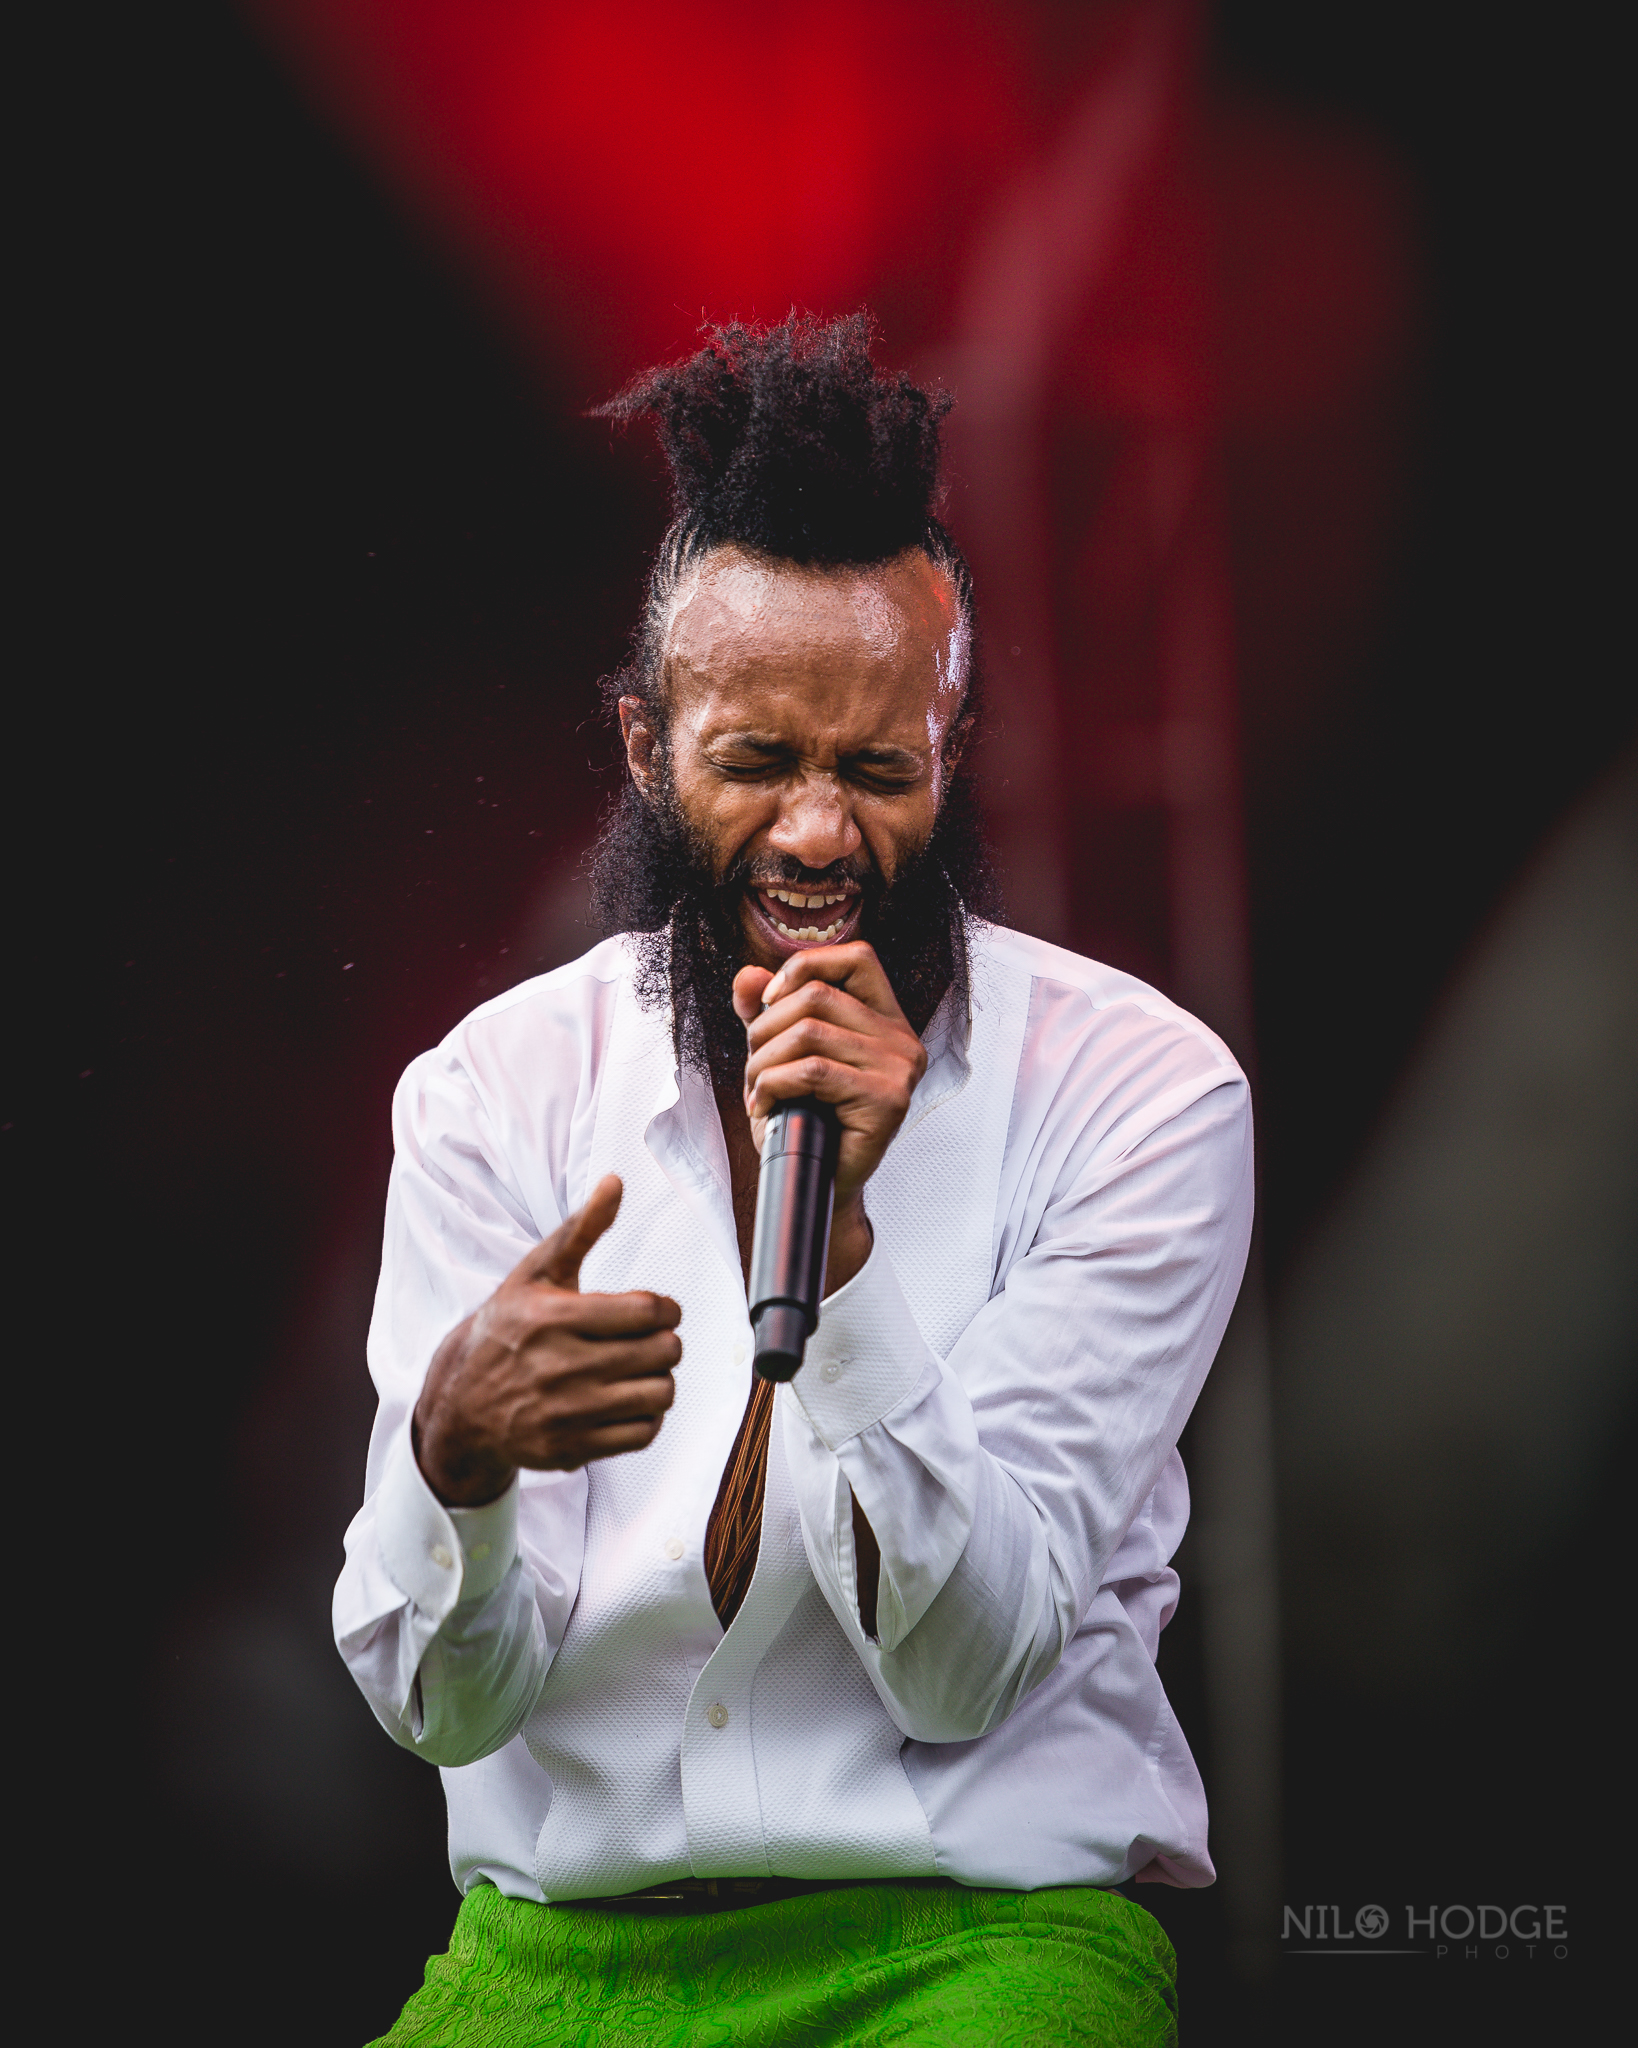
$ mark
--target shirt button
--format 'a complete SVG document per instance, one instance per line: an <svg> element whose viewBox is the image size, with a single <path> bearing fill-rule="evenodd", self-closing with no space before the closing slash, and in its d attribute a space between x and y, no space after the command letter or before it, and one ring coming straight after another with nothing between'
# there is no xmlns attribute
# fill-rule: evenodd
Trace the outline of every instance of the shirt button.
<svg viewBox="0 0 1638 2048"><path fill-rule="evenodd" d="M747 1353L747 1349L743 1340L735 1343L732 1354L733 1363L737 1366L744 1363Z"/></svg>
<svg viewBox="0 0 1638 2048"><path fill-rule="evenodd" d="M714 1728L720 1729L726 1725L729 1719L729 1712L725 1705L719 1701L711 1705L707 1712L706 1717L710 1725Z"/></svg>
<svg viewBox="0 0 1638 2048"><path fill-rule="evenodd" d="M674 1561L680 1559L684 1552L684 1544L680 1538L674 1536L667 1538L662 1548L666 1557Z"/></svg>
<svg viewBox="0 0 1638 2048"><path fill-rule="evenodd" d="M487 1543L479 1543L472 1546L468 1554L472 1560L480 1562L490 1556L491 1546Z"/></svg>
<svg viewBox="0 0 1638 2048"><path fill-rule="evenodd" d="M434 1564L441 1568L449 1568L453 1562L451 1553L448 1548L440 1542L432 1546L430 1554Z"/></svg>
<svg viewBox="0 0 1638 2048"><path fill-rule="evenodd" d="M842 1369L842 1362L838 1360L827 1360L820 1366L820 1376L826 1383L833 1383L840 1377Z"/></svg>

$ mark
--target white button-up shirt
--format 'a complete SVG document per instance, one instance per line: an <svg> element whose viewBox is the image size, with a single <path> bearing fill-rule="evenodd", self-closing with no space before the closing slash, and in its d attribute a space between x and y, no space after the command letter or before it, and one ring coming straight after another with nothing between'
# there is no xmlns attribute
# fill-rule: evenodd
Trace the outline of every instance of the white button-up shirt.
<svg viewBox="0 0 1638 2048"><path fill-rule="evenodd" d="M866 1266L826 1302L803 1368L774 1403L759 1557L746 1599L725 1633L702 1568L707 1523L749 1393L751 1340L722 1129L709 1084L674 1058L668 1015L639 1006L622 940L486 1004L407 1070L393 1104L396 1151L368 1361L380 1395L363 1508L350 1527L333 1611L337 1643L377 1716L399 1742L444 1768L454 1877L534 1900L615 1894L680 1877L945 1875L975 1886L1110 1885L1141 1872L1187 1886L1211 1881L1203 1787L1153 1664L1179 1585L1169 1563L1187 1521L1187 1485L1175 1444L1223 1333L1241 1277L1253 1209L1248 1089L1222 1042L1146 985L998 926L974 927L969 1016L948 999L926 1034L929 1067L865 1197L876 1241ZM682 1304L677 1399L652 1446L572 1473L526 1472L491 1506L450 1511L429 1490L409 1449L409 1416L438 1342L612 1169L626 1187L617 1221L584 1261L585 1289L653 1288ZM875 1638L859 1622L852 1522L857 1497L881 1546Z"/></svg>

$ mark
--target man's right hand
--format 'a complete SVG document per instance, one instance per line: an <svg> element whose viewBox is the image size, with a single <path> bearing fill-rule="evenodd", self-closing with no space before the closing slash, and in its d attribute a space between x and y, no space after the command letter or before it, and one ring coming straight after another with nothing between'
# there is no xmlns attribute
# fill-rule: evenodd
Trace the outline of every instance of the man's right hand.
<svg viewBox="0 0 1638 2048"><path fill-rule="evenodd" d="M500 1496L518 1469L574 1470L595 1459L644 1448L653 1441L676 1394L672 1373L683 1351L676 1329L682 1312L675 1300L647 1292L581 1295L577 1285L582 1259L613 1221L623 1193L619 1178L606 1174L583 1207L529 1253L482 1306L448 1335L434 1357L411 1424L416 1461L434 1492L447 1506L477 1506Z"/></svg>

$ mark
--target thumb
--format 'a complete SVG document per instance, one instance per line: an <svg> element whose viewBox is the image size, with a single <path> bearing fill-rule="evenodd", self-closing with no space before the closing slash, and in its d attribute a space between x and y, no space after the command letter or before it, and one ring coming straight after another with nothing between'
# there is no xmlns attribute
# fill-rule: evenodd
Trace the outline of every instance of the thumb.
<svg viewBox="0 0 1638 2048"><path fill-rule="evenodd" d="M619 1177L611 1173L602 1177L583 1206L532 1251L522 1265L527 1278L544 1281L569 1291L578 1291L580 1266L585 1256L614 1221L624 1192Z"/></svg>
<svg viewBox="0 0 1638 2048"><path fill-rule="evenodd" d="M769 970L753 965L740 969L733 981L733 999L736 1012L742 1022L748 1025L753 1022L761 1010L763 992L774 977Z"/></svg>

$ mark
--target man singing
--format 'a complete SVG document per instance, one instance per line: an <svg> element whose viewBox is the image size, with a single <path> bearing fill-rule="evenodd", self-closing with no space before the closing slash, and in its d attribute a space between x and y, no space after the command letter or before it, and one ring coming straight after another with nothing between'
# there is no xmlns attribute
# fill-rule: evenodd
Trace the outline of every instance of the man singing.
<svg viewBox="0 0 1638 2048"><path fill-rule="evenodd" d="M394 1102L395 1159L369 1359L381 1403L334 1609L338 1645L386 1730L443 1770L460 1915L390 2043L1167 2042L1176 2032L1172 1951L1156 1922L1114 1886L1210 1883L1203 1787L1154 1669L1189 1499L1176 1444L1233 1307L1251 1227L1248 1089L1225 1046L1152 988L984 919L988 884L964 764L977 713L972 579L936 513L941 399L874 368L863 317L826 326L795 317L769 332L727 328L687 363L649 373L608 410L655 420L672 470L677 514L656 556L630 667L611 683L630 777L596 852L593 895L610 936L582 958L484 1005L406 1072ZM761 1136L775 1104L811 1094L834 1106L842 1133L821 1320L789 1385L754 1378L746 1292Z"/></svg>

